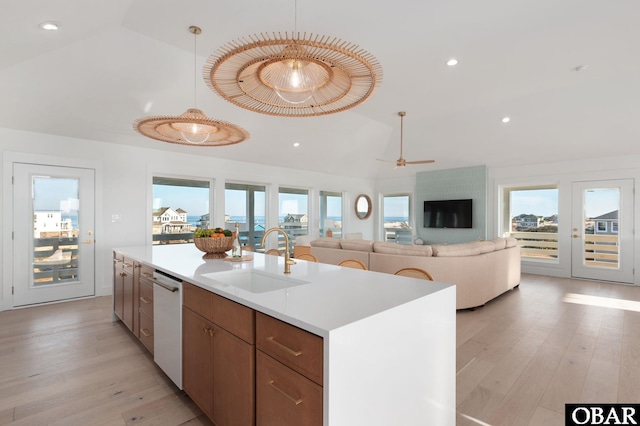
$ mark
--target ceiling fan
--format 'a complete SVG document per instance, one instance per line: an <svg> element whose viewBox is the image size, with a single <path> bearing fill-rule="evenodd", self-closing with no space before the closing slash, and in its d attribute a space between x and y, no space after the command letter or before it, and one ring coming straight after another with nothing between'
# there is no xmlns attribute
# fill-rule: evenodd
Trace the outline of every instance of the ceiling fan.
<svg viewBox="0 0 640 426"><path fill-rule="evenodd" d="M402 111L398 112L399 117L400 115L401 125L400 148L400 156L396 161L391 160L387 160L377 159L380 161L391 162L395 162L397 167L403 167L407 165L426 164L435 162L435 160L408 161L403 158L403 122L406 112Z"/></svg>

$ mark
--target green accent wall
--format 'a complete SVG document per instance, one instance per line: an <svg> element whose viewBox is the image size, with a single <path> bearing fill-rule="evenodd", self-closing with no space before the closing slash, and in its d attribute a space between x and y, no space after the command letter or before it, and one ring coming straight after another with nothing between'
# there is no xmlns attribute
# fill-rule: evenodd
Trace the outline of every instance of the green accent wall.
<svg viewBox="0 0 640 426"><path fill-rule="evenodd" d="M450 243L448 244L467 242L487 238L487 166L481 166L469 167L416 173L416 235L427 244ZM424 228L424 219L423 208L425 200L454 200L457 199L473 199L473 228L457 229Z"/></svg>

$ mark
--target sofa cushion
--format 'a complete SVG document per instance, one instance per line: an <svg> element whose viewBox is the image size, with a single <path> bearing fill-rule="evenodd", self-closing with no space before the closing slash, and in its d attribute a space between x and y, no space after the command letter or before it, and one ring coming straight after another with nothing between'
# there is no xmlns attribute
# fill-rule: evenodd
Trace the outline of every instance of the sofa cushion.
<svg viewBox="0 0 640 426"><path fill-rule="evenodd" d="M514 238L505 238L506 243L505 248L507 248L514 247L518 245L518 240Z"/></svg>
<svg viewBox="0 0 640 426"><path fill-rule="evenodd" d="M374 242L369 240L341 240L341 248L347 250L361 251L368 252L373 252L373 246Z"/></svg>
<svg viewBox="0 0 640 426"><path fill-rule="evenodd" d="M481 244L478 242L472 242L468 243L454 244L448 245L444 244L440 245L432 245L433 252L433 256L440 257L446 257L469 256L477 255L481 254L482 250Z"/></svg>
<svg viewBox="0 0 640 426"><path fill-rule="evenodd" d="M480 247L480 254L492 252L496 250L496 245L494 241L490 240L486 241L478 241L477 243Z"/></svg>
<svg viewBox="0 0 640 426"><path fill-rule="evenodd" d="M433 251L430 245L404 245L393 243L375 241L373 245L373 251L378 253L387 254L391 254L413 256L424 256L428 257L432 256Z"/></svg>
<svg viewBox="0 0 640 426"><path fill-rule="evenodd" d="M316 247L335 248L340 249L341 247L341 239L327 237L323 237L314 240L310 242L310 246L312 247Z"/></svg>
<svg viewBox="0 0 640 426"><path fill-rule="evenodd" d="M493 241L495 245L495 250L501 250L505 248L506 246L506 239L501 237L497 237L490 241Z"/></svg>

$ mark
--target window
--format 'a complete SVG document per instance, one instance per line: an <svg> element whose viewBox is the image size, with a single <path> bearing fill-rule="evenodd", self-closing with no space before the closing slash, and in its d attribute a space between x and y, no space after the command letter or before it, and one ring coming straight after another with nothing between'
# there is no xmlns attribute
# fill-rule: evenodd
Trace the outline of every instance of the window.
<svg viewBox="0 0 640 426"><path fill-rule="evenodd" d="M597 232L607 232L607 222L605 221L597 221Z"/></svg>
<svg viewBox="0 0 640 426"><path fill-rule="evenodd" d="M263 250L260 246L261 240L265 230L266 218L266 191L264 186L230 183L226 183L225 188L225 228L232 230L235 228L235 223L239 223L240 239L242 245L254 246L254 250Z"/></svg>
<svg viewBox="0 0 640 426"><path fill-rule="evenodd" d="M394 194L383 196L383 213L384 223L383 227L384 233L384 241L395 242L401 244L412 244L412 229L410 224L411 198L410 194Z"/></svg>
<svg viewBox="0 0 640 426"><path fill-rule="evenodd" d="M329 236L337 238L342 238L342 194L338 192L320 191L320 236L324 237ZM327 233L330 231L329 235Z"/></svg>
<svg viewBox="0 0 640 426"><path fill-rule="evenodd" d="M293 247L295 239L295 237L308 234L308 190L304 189L286 188L279 188L279 225L288 235ZM284 241L280 241L279 248L284 247Z"/></svg>
<svg viewBox="0 0 640 426"><path fill-rule="evenodd" d="M503 187L503 221L501 230L503 235L516 238L521 248L521 255L523 259L549 261L558 262L558 192L557 185L541 185L537 186Z"/></svg>
<svg viewBox="0 0 640 426"><path fill-rule="evenodd" d="M153 244L176 244L193 242L193 232L196 227L207 228L212 227L210 221L210 193L211 181L153 176L152 237Z"/></svg>
<svg viewBox="0 0 640 426"><path fill-rule="evenodd" d="M611 221L611 233L616 234L618 233L618 223L617 221L613 221L612 223Z"/></svg>

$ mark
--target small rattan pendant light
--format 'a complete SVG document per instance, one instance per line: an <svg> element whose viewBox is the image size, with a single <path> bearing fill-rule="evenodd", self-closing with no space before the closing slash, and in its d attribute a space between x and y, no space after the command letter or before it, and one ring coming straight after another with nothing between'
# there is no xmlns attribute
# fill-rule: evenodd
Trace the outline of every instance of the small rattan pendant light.
<svg viewBox="0 0 640 426"><path fill-rule="evenodd" d="M197 50L196 39L202 30L196 26L190 26L189 30L194 36L194 108L190 108L180 116L156 116L141 118L135 121L133 126L136 131L147 137L165 142L177 144L197 146L219 146L235 144L249 139L249 132L233 124L223 121L210 119L199 109L195 108L196 94L196 60Z"/></svg>

